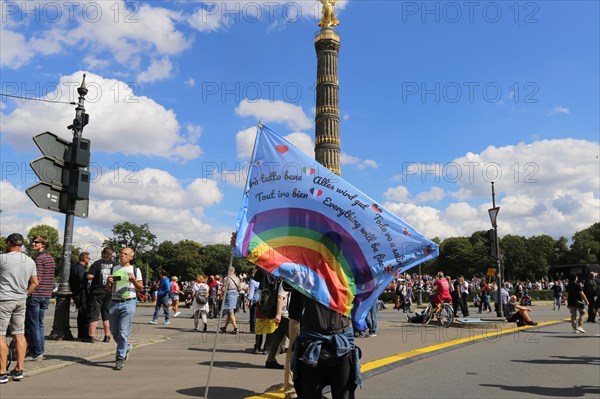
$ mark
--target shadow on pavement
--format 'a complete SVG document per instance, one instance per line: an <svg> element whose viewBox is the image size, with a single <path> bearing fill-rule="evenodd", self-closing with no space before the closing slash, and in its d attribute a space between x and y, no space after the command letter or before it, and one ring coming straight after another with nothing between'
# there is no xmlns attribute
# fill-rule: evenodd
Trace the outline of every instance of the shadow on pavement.
<svg viewBox="0 0 600 399"><path fill-rule="evenodd" d="M212 399L223 399L242 398L250 396L257 394L249 390L241 389L240 388L222 387L214 386L216 387L209 387L208 396ZM179 394L196 397L205 397L205 387L196 387L194 388L188 388L175 391Z"/></svg>
<svg viewBox="0 0 600 399"><path fill-rule="evenodd" d="M233 361L213 361L213 367L228 369L236 370L237 369L263 369L266 368L262 365L258 365L250 363L237 362ZM205 361L207 362L202 362L198 363L199 365L210 366L210 361Z"/></svg>
<svg viewBox="0 0 600 399"><path fill-rule="evenodd" d="M481 384L481 386L497 388L508 391L528 393L548 397L561 397L565 398L570 397L582 397L586 395L600 395L600 386L577 386L556 388L552 387L530 386L523 386L519 387L502 385L488 384Z"/></svg>
<svg viewBox="0 0 600 399"><path fill-rule="evenodd" d="M581 364L587 364L600 365L600 359L596 357L592 357L586 356L578 357L556 356L550 356L556 360L550 359L521 360L511 360L514 362L526 363L537 364Z"/></svg>

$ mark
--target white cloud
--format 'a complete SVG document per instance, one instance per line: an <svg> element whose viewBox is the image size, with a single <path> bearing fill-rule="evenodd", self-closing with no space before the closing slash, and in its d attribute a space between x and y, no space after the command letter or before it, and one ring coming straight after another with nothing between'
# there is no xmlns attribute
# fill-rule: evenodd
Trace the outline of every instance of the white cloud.
<svg viewBox="0 0 600 399"><path fill-rule="evenodd" d="M253 127L240 131L236 135L236 145L237 157L238 159L249 160L251 157L257 131L257 127ZM314 160L314 143L311 137L307 134L300 132L293 132L283 137L301 150Z"/></svg>
<svg viewBox="0 0 600 399"><path fill-rule="evenodd" d="M441 188L437 187L432 187L430 191L426 192L422 192L416 195L415 199L416 203L428 202L433 201L437 201L442 200L445 196L445 192L446 191Z"/></svg>
<svg viewBox="0 0 600 399"><path fill-rule="evenodd" d="M184 81L184 85L187 87L191 88L196 86L196 80L191 77L188 78L188 79Z"/></svg>
<svg viewBox="0 0 600 399"><path fill-rule="evenodd" d="M362 160L357 157L350 155L346 153L342 152L340 158L340 165L355 165L359 170L363 170L367 168L371 168L375 169L379 166L377 162L373 160Z"/></svg>
<svg viewBox="0 0 600 399"><path fill-rule="evenodd" d="M107 229L125 220L138 224L148 223L151 231L162 239L180 240L184 238L202 240L211 239L212 227L201 220L204 210L223 201L223 194L214 179L195 179L185 187L171 174L163 170L146 168L132 175L131 171L119 170L117 176L129 176L127 181L114 178L114 173L104 175L92 185L89 218L90 222Z"/></svg>
<svg viewBox="0 0 600 399"><path fill-rule="evenodd" d="M253 147L257 132L257 127L250 127L250 128L240 131L236 134L236 150L238 159L250 159L252 155Z"/></svg>
<svg viewBox="0 0 600 399"><path fill-rule="evenodd" d="M13 69L17 69L28 62L34 55L27 47L27 41L24 35L7 29L5 29L4 23L0 27L0 47L1 51L0 62L0 66Z"/></svg>
<svg viewBox="0 0 600 399"><path fill-rule="evenodd" d="M109 60L104 59L100 59L92 55L88 56L86 56L83 60L85 64L87 69L94 70L102 69L107 68L110 64Z"/></svg>
<svg viewBox="0 0 600 399"><path fill-rule="evenodd" d="M250 101L245 99L241 101L239 105L235 110L236 114L243 117L253 117L267 124L271 122L278 123L286 123L289 128L295 130L302 130L312 128L312 122L303 111L302 107L281 101L272 101L264 100Z"/></svg>
<svg viewBox="0 0 600 399"><path fill-rule="evenodd" d="M28 37L18 31L28 29L28 25L11 22L7 24L12 30L2 28L2 65L11 68L17 68L27 63L37 55L58 54L72 47L85 47L89 54L85 61L89 67L106 67L104 63L100 64L96 61L110 53L113 59L120 64L134 71L139 69L147 57L151 59L180 54L191 46L191 40L176 28L176 24L184 21L184 17L180 12L147 4L129 3L122 0L115 0L110 2L87 1L73 2L56 2L51 5L61 17L49 24L37 24ZM7 16L14 19L19 17Z"/></svg>
<svg viewBox="0 0 600 399"><path fill-rule="evenodd" d="M293 144L305 153L305 154L314 159L315 155L314 150L314 143L311 136L305 133L299 132L294 132L285 136L284 138Z"/></svg>
<svg viewBox="0 0 600 399"><path fill-rule="evenodd" d="M550 115L558 113L561 114L569 114L570 112L570 108L561 106L555 106L550 113Z"/></svg>
<svg viewBox="0 0 600 399"><path fill-rule="evenodd" d="M383 193L383 197L388 201L407 202L411 202L408 188L404 186L399 185L399 186L393 188L389 188Z"/></svg>
<svg viewBox="0 0 600 399"><path fill-rule="evenodd" d="M447 194L460 202L450 203L443 209L435 212L433 208L404 203L412 198L406 186L389 187L382 196L389 201L383 205L402 217L427 236L444 238L449 236L468 235L478 230L487 230L491 227L487 210L491 207L491 177L495 178L496 204L501 208L498 218L499 234L516 234L526 236L548 234L556 238L562 235L570 238L573 233L599 221L600 211L600 177L598 173L598 143L583 140L562 139L538 141L527 144L521 143L513 146L499 147L490 146L480 153L469 153L451 162L452 168L447 165L420 165L403 179L409 186L412 178L421 181L439 178L449 185L456 185L458 189ZM419 200L430 198L440 200L444 198L442 189L434 187L430 191L418 194L415 198ZM425 171L439 170L438 177L425 173ZM481 203L476 208L472 203Z"/></svg>
<svg viewBox="0 0 600 399"><path fill-rule="evenodd" d="M216 2L204 8L200 8L186 18L189 25L194 29L200 32L212 32L227 28L231 21L228 17L220 12L221 6L225 6L227 2L216 3Z"/></svg>
<svg viewBox="0 0 600 399"><path fill-rule="evenodd" d="M164 80L169 78L172 76L173 66L169 58L168 57L164 57L157 60L153 60L147 70L142 72L138 75L137 80L140 83L153 83L160 80Z"/></svg>
<svg viewBox="0 0 600 399"><path fill-rule="evenodd" d="M87 73L86 82L88 93L86 97L86 112L90 114L90 123L84 130L84 137L91 138L93 150L109 153L119 152L128 155L156 156L176 161L185 161L197 158L203 153L197 142L198 136L193 134L186 137L182 132L174 112L165 108L148 97L135 95L129 86L124 82ZM0 113L0 128L3 134L3 139L20 149L31 148L31 132L42 132L49 130L66 138L70 134L65 132L65 122L73 119L74 113L73 108L68 106L59 107L55 104L31 102L15 102L16 108L9 114ZM84 72L80 71L68 76L61 77L53 93L48 93L47 98L65 101L76 101L76 89L80 84ZM123 145L133 143L136 145Z"/></svg>

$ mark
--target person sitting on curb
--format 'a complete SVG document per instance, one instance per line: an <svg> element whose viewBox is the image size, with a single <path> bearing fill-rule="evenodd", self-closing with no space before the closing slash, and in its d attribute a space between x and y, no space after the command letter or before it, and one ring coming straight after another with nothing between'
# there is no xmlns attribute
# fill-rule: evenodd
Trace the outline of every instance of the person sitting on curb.
<svg viewBox="0 0 600 399"><path fill-rule="evenodd" d="M528 307L517 304L517 298L515 295L511 295L509 300L506 306L506 311L505 315L508 322L516 322L518 326L528 325L533 326L537 325L538 323L531 320L529 313L532 309Z"/></svg>

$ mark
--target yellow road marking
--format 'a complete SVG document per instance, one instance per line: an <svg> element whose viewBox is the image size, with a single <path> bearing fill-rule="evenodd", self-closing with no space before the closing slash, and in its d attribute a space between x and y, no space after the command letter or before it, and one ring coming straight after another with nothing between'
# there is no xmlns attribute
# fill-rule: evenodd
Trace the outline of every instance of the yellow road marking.
<svg viewBox="0 0 600 399"><path fill-rule="evenodd" d="M536 326L527 326L496 330L473 336L452 340L442 343L408 351L366 363L361 365L361 373L365 373L384 366L413 357L469 342L486 339L517 331L555 324L571 320L567 319L549 321L545 322L541 322ZM279 390L266 392L262 394L245 398L246 399L284 399L283 387Z"/></svg>

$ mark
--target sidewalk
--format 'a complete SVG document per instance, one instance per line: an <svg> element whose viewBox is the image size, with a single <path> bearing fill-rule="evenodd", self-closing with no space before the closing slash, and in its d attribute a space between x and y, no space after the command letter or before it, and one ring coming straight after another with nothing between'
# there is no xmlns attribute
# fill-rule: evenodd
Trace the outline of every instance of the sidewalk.
<svg viewBox="0 0 600 399"><path fill-rule="evenodd" d="M79 363L88 362L109 356L114 355L116 346L115 342L111 336L111 341L108 343L99 342L91 343L80 342L75 340L71 341L61 341L45 340L45 349L44 360L40 361L25 361L25 367L28 376L32 376L70 366ZM169 338L159 335L148 335L137 334L129 341L133 346L138 348L164 341ZM12 362L11 368L17 362Z"/></svg>

